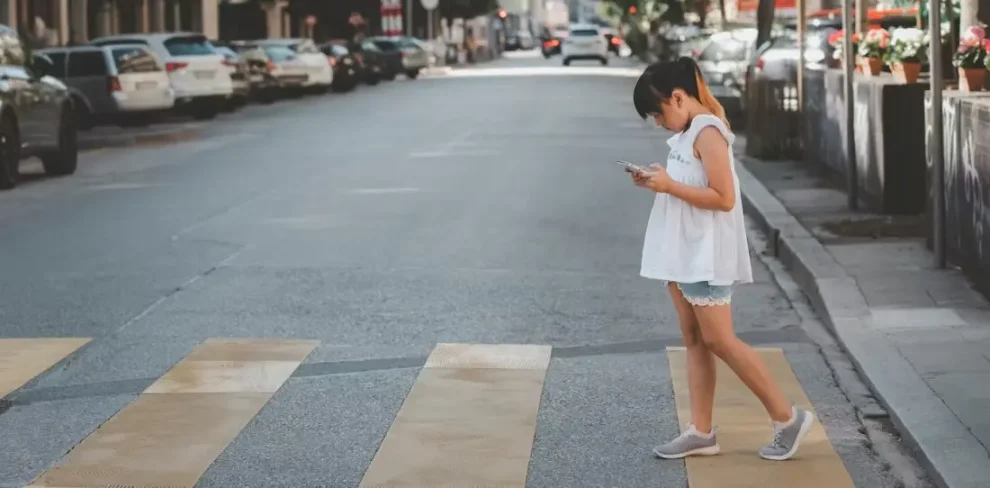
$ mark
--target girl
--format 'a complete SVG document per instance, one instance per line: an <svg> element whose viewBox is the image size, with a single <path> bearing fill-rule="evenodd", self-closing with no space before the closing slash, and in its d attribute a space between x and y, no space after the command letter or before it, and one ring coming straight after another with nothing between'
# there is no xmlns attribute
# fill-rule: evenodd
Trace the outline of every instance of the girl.
<svg viewBox="0 0 990 488"><path fill-rule="evenodd" d="M731 147L734 137L729 129L724 110L708 89L694 60L686 57L674 62L660 62L648 67L635 86L633 95L635 107L641 117L652 117L656 124L676 133L667 141L670 148L666 169L656 163L647 170L632 170L634 183L657 193L645 237L641 273L643 277L665 281L676 309L686 349L692 423L680 436L653 449L655 455L669 460L694 455L714 455L720 451L712 425L716 375L715 356L726 363L763 404L771 418L774 431L772 442L759 450L759 456L769 460L784 460L793 456L813 422L812 413L792 407L770 376L765 365L753 349L738 339L733 330L730 304L733 284L753 282L739 188Z"/></svg>

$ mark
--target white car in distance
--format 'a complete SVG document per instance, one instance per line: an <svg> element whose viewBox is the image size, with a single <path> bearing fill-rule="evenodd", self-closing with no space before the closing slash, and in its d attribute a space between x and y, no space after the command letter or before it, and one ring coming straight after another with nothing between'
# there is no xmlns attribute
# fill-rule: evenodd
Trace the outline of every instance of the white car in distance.
<svg viewBox="0 0 990 488"><path fill-rule="evenodd" d="M233 94L233 83L225 59L201 33L169 33L125 34L103 37L90 41L90 45L107 46L128 44L146 46L164 65L174 92L176 108L193 114L196 118L207 119L216 116L228 103Z"/></svg>
<svg viewBox="0 0 990 488"><path fill-rule="evenodd" d="M573 24L570 28L561 48L561 53L563 60L563 65L569 66L573 60L597 60L603 65L608 65L608 45L603 32L598 26L591 24Z"/></svg>

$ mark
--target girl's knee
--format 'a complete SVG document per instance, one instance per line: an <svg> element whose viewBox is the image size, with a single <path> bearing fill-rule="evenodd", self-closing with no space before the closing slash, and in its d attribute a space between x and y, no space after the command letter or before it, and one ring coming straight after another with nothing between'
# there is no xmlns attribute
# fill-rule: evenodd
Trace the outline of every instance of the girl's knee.
<svg viewBox="0 0 990 488"><path fill-rule="evenodd" d="M701 338L704 344L714 355L721 357L729 352L736 340L737 340L735 336L731 334L712 334Z"/></svg>
<svg viewBox="0 0 990 488"><path fill-rule="evenodd" d="M701 333L700 328L695 322L691 324L681 324L681 329L685 347L693 347L704 346L705 343Z"/></svg>

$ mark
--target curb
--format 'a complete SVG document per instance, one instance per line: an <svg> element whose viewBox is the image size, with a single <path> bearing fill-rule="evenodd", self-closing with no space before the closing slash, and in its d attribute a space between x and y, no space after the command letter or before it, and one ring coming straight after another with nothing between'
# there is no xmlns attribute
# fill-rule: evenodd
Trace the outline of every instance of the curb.
<svg viewBox="0 0 990 488"><path fill-rule="evenodd" d="M830 329L863 378L886 409L899 432L912 446L926 469L940 488L987 488L990 471L986 450L970 431L917 374L903 374L914 371L913 367L885 337L871 328L871 315L865 299L856 282L822 245L745 166L748 156L736 153L737 170L745 213L754 220L767 237L770 252L784 264L804 291L825 325Z"/></svg>
<svg viewBox="0 0 990 488"><path fill-rule="evenodd" d="M92 135L85 133L80 133L78 141L78 150L82 151L118 147L127 147L140 145L163 144L183 141L198 138L202 135L202 126L198 125L187 126L156 131L140 132L133 134L106 134Z"/></svg>

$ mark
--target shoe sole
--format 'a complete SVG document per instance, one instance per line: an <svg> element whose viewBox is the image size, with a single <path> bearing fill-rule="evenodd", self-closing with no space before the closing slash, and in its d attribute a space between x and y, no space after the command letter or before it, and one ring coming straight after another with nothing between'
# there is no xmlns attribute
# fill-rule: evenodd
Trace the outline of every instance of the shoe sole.
<svg viewBox="0 0 990 488"><path fill-rule="evenodd" d="M680 459L691 456L709 456L719 454L720 450L719 444L717 445L692 450L676 454L663 454L654 449L653 452L656 457L663 459Z"/></svg>
<svg viewBox="0 0 990 488"><path fill-rule="evenodd" d="M800 445L801 440L805 437L814 421L814 415L810 412L806 412L806 416L802 424L793 446L788 452L780 456L771 456L760 454L763 459L775 461L782 461L793 457Z"/></svg>

